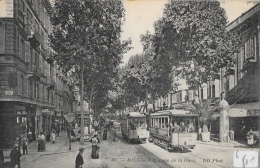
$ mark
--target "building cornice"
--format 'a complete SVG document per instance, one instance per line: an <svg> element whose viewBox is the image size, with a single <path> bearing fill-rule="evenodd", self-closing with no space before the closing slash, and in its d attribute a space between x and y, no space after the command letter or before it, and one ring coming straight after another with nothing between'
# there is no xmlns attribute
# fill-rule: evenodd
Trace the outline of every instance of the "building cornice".
<svg viewBox="0 0 260 168"><path fill-rule="evenodd" d="M230 23L226 26L226 30L229 31L230 31L235 28L239 25L246 21L248 19L253 16L259 12L260 12L260 3L258 3L246 12L244 13L235 20Z"/></svg>
<svg viewBox="0 0 260 168"><path fill-rule="evenodd" d="M0 98L0 101L7 102L17 102L26 103L30 104L37 105L50 108L55 108L54 105L52 105L44 103L34 101L18 98L11 98L3 97L5 98Z"/></svg>

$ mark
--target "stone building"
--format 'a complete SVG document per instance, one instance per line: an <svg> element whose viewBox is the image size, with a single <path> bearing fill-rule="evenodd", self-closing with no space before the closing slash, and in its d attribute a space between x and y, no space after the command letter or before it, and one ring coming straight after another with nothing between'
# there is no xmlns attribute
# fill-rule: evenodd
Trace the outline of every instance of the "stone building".
<svg viewBox="0 0 260 168"><path fill-rule="evenodd" d="M250 9L228 25L227 28L228 31L235 32L241 34L242 40L242 46L239 54L235 55L236 63L233 67L229 68L222 68L220 71L220 77L221 81L220 85L225 94L225 98L228 102L230 106L229 115L229 127L234 130L235 134L235 140L245 140L247 132L251 129L255 131L260 129L258 127L260 105L259 100L259 93L260 87L259 83L260 77L259 69L260 50L259 52L260 44L260 3L258 3Z"/></svg>
<svg viewBox="0 0 260 168"><path fill-rule="evenodd" d="M1 9L0 14L0 148L7 148L13 145L16 137L23 133L27 133L30 139L34 140L38 133L42 131L46 132L50 129L55 120L64 126L64 121L61 114L76 111L76 104L73 90L68 81L57 67L57 65L48 58L53 51L48 44L48 35L51 31L52 27L50 22L49 13L51 6L49 0L2 0L0 4Z"/></svg>

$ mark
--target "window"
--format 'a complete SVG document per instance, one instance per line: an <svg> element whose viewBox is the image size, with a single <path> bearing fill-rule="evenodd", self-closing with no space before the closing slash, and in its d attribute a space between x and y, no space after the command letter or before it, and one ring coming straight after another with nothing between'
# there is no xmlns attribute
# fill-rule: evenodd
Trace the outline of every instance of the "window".
<svg viewBox="0 0 260 168"><path fill-rule="evenodd" d="M165 127L165 118L162 118L162 122L160 123L162 123L162 127L160 128L164 129Z"/></svg>
<svg viewBox="0 0 260 168"><path fill-rule="evenodd" d="M23 23L24 23L24 19L25 15L24 10L24 4L23 0L20 0L19 3L19 11L18 9L19 21Z"/></svg>
<svg viewBox="0 0 260 168"><path fill-rule="evenodd" d="M38 82L36 85L36 99L38 99L39 101L40 96L39 98L40 89L39 84Z"/></svg>
<svg viewBox="0 0 260 168"><path fill-rule="evenodd" d="M25 86L24 81L25 83L24 78L24 77L21 73L21 94L24 94L25 92Z"/></svg>
<svg viewBox="0 0 260 168"><path fill-rule="evenodd" d="M255 62L256 58L256 35L254 35L254 36L250 38L245 42L244 47L244 60L251 58L251 60L254 60Z"/></svg>
<svg viewBox="0 0 260 168"><path fill-rule="evenodd" d="M27 24L30 24L30 26L33 22L33 18L32 14L29 10L28 8L27 11Z"/></svg>
<svg viewBox="0 0 260 168"><path fill-rule="evenodd" d="M25 59L25 43L23 39L21 38L20 39L19 53L19 55L24 61Z"/></svg>
<svg viewBox="0 0 260 168"><path fill-rule="evenodd" d="M38 68L39 66L39 54L36 50L35 52L35 64Z"/></svg>
<svg viewBox="0 0 260 168"><path fill-rule="evenodd" d="M215 98L215 85L212 85L212 98Z"/></svg>
<svg viewBox="0 0 260 168"><path fill-rule="evenodd" d="M45 102L45 88L46 87L42 86L42 101Z"/></svg>
<svg viewBox="0 0 260 168"><path fill-rule="evenodd" d="M202 97L200 97L202 101L203 97L203 88L201 88L200 91L200 96Z"/></svg>

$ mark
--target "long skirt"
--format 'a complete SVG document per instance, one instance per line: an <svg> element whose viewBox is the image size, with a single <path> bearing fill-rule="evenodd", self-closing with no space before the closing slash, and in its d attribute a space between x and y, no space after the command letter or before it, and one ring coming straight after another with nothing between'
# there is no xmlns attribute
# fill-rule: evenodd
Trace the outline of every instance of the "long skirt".
<svg viewBox="0 0 260 168"><path fill-rule="evenodd" d="M104 132L103 135L103 140L107 140L107 132Z"/></svg>
<svg viewBox="0 0 260 168"><path fill-rule="evenodd" d="M98 155L99 150L97 145L92 145L92 149L91 156L92 159L98 159L99 157L99 153Z"/></svg>
<svg viewBox="0 0 260 168"><path fill-rule="evenodd" d="M43 151L44 149L43 144L44 146L44 144L43 140L38 140L38 151Z"/></svg>

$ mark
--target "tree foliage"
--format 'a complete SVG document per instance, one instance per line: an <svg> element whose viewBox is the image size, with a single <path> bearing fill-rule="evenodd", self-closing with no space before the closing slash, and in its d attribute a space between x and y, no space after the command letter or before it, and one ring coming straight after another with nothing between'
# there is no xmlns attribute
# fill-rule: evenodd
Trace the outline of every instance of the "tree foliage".
<svg viewBox="0 0 260 168"><path fill-rule="evenodd" d="M154 46L158 54L164 57L168 57L169 63L171 63L174 68L175 75L177 75L187 80L188 84L193 84L195 79L202 83L215 74L220 67L228 66L232 66L235 60L234 57L234 53L238 53L240 45L240 36L231 33L226 31L226 27L227 21L225 11L220 5L219 1L177 1L171 0L165 7L163 17L158 20L154 25L155 29ZM195 60L198 67L196 73L193 65L193 60Z"/></svg>
<svg viewBox="0 0 260 168"><path fill-rule="evenodd" d="M126 52L129 48L128 46L131 42L130 40L124 41L120 41L121 27L124 17L124 9L121 1L117 0L56 0L53 7L51 17L51 21L53 25L53 30L50 36L51 44L52 48L57 52L52 57L65 72L70 71L72 76L79 78L80 72L84 66L84 88L85 94L84 98L88 101L96 100L101 107L105 107L107 96L107 91L111 88L113 80L112 79L116 76L118 68L122 58L122 54ZM92 99L94 95L96 99Z"/></svg>

